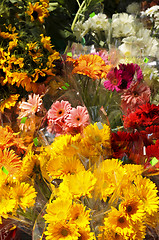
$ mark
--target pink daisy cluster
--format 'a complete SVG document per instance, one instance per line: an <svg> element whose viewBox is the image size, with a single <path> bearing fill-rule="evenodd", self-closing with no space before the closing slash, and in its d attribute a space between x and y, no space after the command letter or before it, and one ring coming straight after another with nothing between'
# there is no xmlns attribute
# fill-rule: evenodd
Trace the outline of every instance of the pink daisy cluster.
<svg viewBox="0 0 159 240"><path fill-rule="evenodd" d="M104 86L106 89L114 91L115 90L118 92L123 90L124 89L128 89L130 86L136 74L137 81L141 81L143 77L142 72L140 67L136 64L130 63L132 64L120 64L118 69L117 67L116 67L111 70L107 75L107 80L104 82Z"/></svg>
<svg viewBox="0 0 159 240"><path fill-rule="evenodd" d="M78 106L76 108L72 108L70 103L67 101L63 101L63 99L60 103L60 101L55 101L57 102L53 103L47 114L48 124L47 128L48 132L53 133L51 134L55 133L56 135L65 134L71 134L73 135L82 132L83 128L87 126L89 123L89 115L87 110L86 107Z"/></svg>

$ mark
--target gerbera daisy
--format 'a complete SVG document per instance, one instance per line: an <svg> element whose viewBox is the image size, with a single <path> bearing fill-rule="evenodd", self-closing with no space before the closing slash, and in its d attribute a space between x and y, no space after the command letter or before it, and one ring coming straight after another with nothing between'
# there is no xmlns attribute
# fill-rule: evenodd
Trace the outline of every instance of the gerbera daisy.
<svg viewBox="0 0 159 240"><path fill-rule="evenodd" d="M119 211L113 207L112 208L112 209L110 213L108 214L108 218L105 219L106 223L107 221L111 227L112 230L118 234L124 236L122 237L126 237L130 236L130 234L134 232L131 224L130 221L128 221L125 214L123 213L125 212Z"/></svg>
<svg viewBox="0 0 159 240"><path fill-rule="evenodd" d="M10 175L14 174L20 170L22 163L22 162L19 156L17 156L13 150L9 150L5 148L6 149L2 150L0 148L0 168L5 167L5 168L8 172Z"/></svg>
<svg viewBox="0 0 159 240"><path fill-rule="evenodd" d="M118 93L121 89L117 86L120 86L121 84L122 78L118 69L116 68L114 68L114 69L110 71L107 75L107 79L109 79L104 82L104 87L109 90L114 91L115 89Z"/></svg>
<svg viewBox="0 0 159 240"><path fill-rule="evenodd" d="M12 129L8 126L7 125L4 129L1 125L0 128L0 137L1 135L0 142L0 147L2 150L6 148L13 148L16 152L17 154L22 153L24 153L24 150L26 150L26 146L25 148L24 143L22 139L22 138L19 137L17 133L14 133Z"/></svg>
<svg viewBox="0 0 159 240"><path fill-rule="evenodd" d="M124 116L124 127L127 128L139 128L140 130L145 127L149 126L153 124L153 125L157 125L159 122L159 116L158 114L159 110L159 106L157 106L153 104L146 103L146 104L139 106L139 107L135 112L131 113L127 116Z"/></svg>
<svg viewBox="0 0 159 240"><path fill-rule="evenodd" d="M151 215L156 212L158 211L159 207L159 196L158 198L157 193L158 193L156 185L151 180L147 178L143 178L143 177L138 175L134 180L135 185L136 185L138 197L141 199L144 205L144 209L146 212L147 213Z"/></svg>
<svg viewBox="0 0 159 240"><path fill-rule="evenodd" d="M67 220L72 204L72 200L67 198L58 198L55 200L53 200L53 202L48 204L47 206L46 213L44 216L44 220L45 219L47 223L53 223L58 222L63 220Z"/></svg>
<svg viewBox="0 0 159 240"><path fill-rule="evenodd" d="M19 206L25 211L27 207L28 208L33 206L35 202L36 194L35 190L32 186L27 183L23 182L22 183L18 182L17 182L15 186L10 188L10 196L14 199L16 200L16 205L17 209Z"/></svg>
<svg viewBox="0 0 159 240"><path fill-rule="evenodd" d="M70 127L81 127L79 126L86 127L89 123L89 115L87 110L86 107L78 106L76 107L78 108L72 108L70 111L70 112L65 120L67 126L68 125Z"/></svg>
<svg viewBox="0 0 159 240"><path fill-rule="evenodd" d="M71 157L67 157L63 156L63 158L60 154L60 156L56 156L50 159L47 165L47 169L50 176L54 179L54 178L63 177L66 175L73 174L75 174L80 171L84 171L84 167L79 159L75 156Z"/></svg>
<svg viewBox="0 0 159 240"><path fill-rule="evenodd" d="M111 67L110 65L106 65L104 61L100 56L96 55L82 55L77 59L76 60L74 66L74 68L72 72L73 74L77 73L79 74L86 75L91 78L95 80L95 79L99 79L106 78L108 72L110 71Z"/></svg>
<svg viewBox="0 0 159 240"><path fill-rule="evenodd" d="M121 202L119 206L119 211L120 209L123 213L124 212L128 219L134 221L132 222L141 221L144 219L145 215L145 213L143 203L138 197L134 195L135 196L130 196L130 194L126 195L123 196L125 196L123 201Z"/></svg>
<svg viewBox="0 0 159 240"><path fill-rule="evenodd" d="M31 94L30 93L29 98L26 102L22 101L24 102L20 103L19 109L22 111L19 114L18 119L22 119L24 117L28 117L29 115L33 115L41 110L42 106L41 107L42 103L42 99L41 96L35 94Z"/></svg>
<svg viewBox="0 0 159 240"><path fill-rule="evenodd" d="M84 227L82 228L86 227L85 228L89 226L90 222L89 223L90 217L90 210L86 210L86 207L81 204L74 203L71 208L69 212L70 215L69 216L70 220L74 223L76 223L78 227Z"/></svg>
<svg viewBox="0 0 159 240"><path fill-rule="evenodd" d="M89 171L81 171L74 175L68 175L63 178L63 182L60 184L59 189L61 192L65 192L65 189L69 189L69 191L72 195L72 198L79 198L83 196L87 196L91 198L92 197L91 192L93 191L95 183L96 183L96 179L93 174Z"/></svg>
<svg viewBox="0 0 159 240"><path fill-rule="evenodd" d="M121 89L127 89L129 88L134 76L135 72L135 67L133 63L129 64L120 64L119 66L119 70L118 70L120 75L122 79L121 83L118 87Z"/></svg>
<svg viewBox="0 0 159 240"><path fill-rule="evenodd" d="M5 108L10 109L12 108L10 107L14 107L20 95L18 94L13 94L9 96L10 97L4 100L2 99L0 103L0 110L3 114Z"/></svg>
<svg viewBox="0 0 159 240"><path fill-rule="evenodd" d="M57 121L61 121L65 119L68 115L69 114L71 109L72 109L71 105L68 101L64 101L62 100L61 102L57 101L54 103L52 105L47 114L47 117L49 121L50 119L56 122Z"/></svg>
<svg viewBox="0 0 159 240"><path fill-rule="evenodd" d="M43 34L39 35L41 36L41 43L42 43L44 48L48 50L49 52L53 52L55 50L51 49L53 48L53 45L51 45L51 37L47 37L46 35L45 38Z"/></svg>
<svg viewBox="0 0 159 240"><path fill-rule="evenodd" d="M80 236L78 232L77 226L69 221L68 222L64 221L61 221L54 224L49 224L47 228L47 231L44 232L46 236L46 240L78 240L79 235Z"/></svg>
<svg viewBox="0 0 159 240"><path fill-rule="evenodd" d="M29 11L28 9L27 14L31 17L31 21L36 21L37 19L40 23L44 23L44 18L48 16L49 15L49 11L41 5L39 5L39 2L36 2L33 6L31 2L29 2Z"/></svg>
<svg viewBox="0 0 159 240"><path fill-rule="evenodd" d="M141 83L137 82L135 84L131 85L131 87L129 89L125 90L121 96L122 101L121 102L121 107L125 114L129 113L130 112L135 111L138 106L149 102L151 93L150 89L145 83Z"/></svg>
<svg viewBox="0 0 159 240"><path fill-rule="evenodd" d="M8 214L14 212L15 207L16 203L16 200L15 199L7 198L6 198L4 194L4 197L1 190L0 203L0 223L2 223L2 221L1 217L6 218L8 218Z"/></svg>
<svg viewBox="0 0 159 240"><path fill-rule="evenodd" d="M119 192L121 187L121 189L122 189L124 182L125 176L125 172L126 172L122 166L121 165L121 161L118 161L118 159L108 159L106 160L105 160L95 167L94 171L94 175L97 179L96 183L94 187L94 193L97 199L98 198L103 199L105 202L107 199L107 197L111 197L114 192L118 189Z"/></svg>

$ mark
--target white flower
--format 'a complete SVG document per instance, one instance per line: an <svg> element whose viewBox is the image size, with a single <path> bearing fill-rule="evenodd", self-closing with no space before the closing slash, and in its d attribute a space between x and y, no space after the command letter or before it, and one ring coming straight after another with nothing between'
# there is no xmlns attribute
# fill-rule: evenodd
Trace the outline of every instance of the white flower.
<svg viewBox="0 0 159 240"><path fill-rule="evenodd" d="M141 14L142 15L146 15L151 17L155 14L154 13L159 11L159 6L155 5L156 6L152 6L152 7L147 9L146 11L142 11Z"/></svg>
<svg viewBox="0 0 159 240"><path fill-rule="evenodd" d="M127 12L131 14L135 14L135 15L140 13L140 4L136 2L131 3L133 4L129 4L126 10Z"/></svg>
<svg viewBox="0 0 159 240"><path fill-rule="evenodd" d="M88 21L90 25L90 29L93 31L104 31L108 30L109 24L107 16L104 14L100 13L96 15L91 18L91 17L86 21Z"/></svg>
<svg viewBox="0 0 159 240"><path fill-rule="evenodd" d="M124 54L137 57L137 56L141 57L148 56L156 57L157 55L159 45L156 39L151 37L150 34L151 31L143 28L141 28L136 34L136 36L133 36L125 38L121 41L124 43L120 46L119 45L119 50Z"/></svg>
<svg viewBox="0 0 159 240"><path fill-rule="evenodd" d="M113 35L112 33L113 37L119 38L117 37L123 37L135 35L134 24L135 24L135 20L133 16L131 15L126 14L128 13L119 13L121 14L117 13L119 14L113 14L112 19L112 25Z"/></svg>
<svg viewBox="0 0 159 240"><path fill-rule="evenodd" d="M83 21L78 21L75 25L73 32L79 42L82 38L83 36L84 38L85 32L85 27L82 22Z"/></svg>

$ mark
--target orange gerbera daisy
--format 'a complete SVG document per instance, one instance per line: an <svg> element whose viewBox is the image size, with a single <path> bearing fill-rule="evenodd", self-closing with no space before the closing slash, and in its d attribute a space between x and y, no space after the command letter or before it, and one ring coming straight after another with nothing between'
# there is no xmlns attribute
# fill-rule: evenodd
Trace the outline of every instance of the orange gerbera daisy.
<svg viewBox="0 0 159 240"><path fill-rule="evenodd" d="M39 5L39 2L36 2L33 6L29 1L29 11L28 9L27 14L31 16L31 21L36 21L37 19L40 23L44 23L44 18L48 16L49 15L49 11L46 9L48 8L46 8L41 5Z"/></svg>
<svg viewBox="0 0 159 240"><path fill-rule="evenodd" d="M10 147L14 148L14 149L18 155L21 151L23 153L26 148L23 143L23 142L22 138L19 138L16 132L15 134L12 129L8 126L7 125L4 129L1 125L0 128L0 149L4 150L6 148L10 148Z"/></svg>
<svg viewBox="0 0 159 240"><path fill-rule="evenodd" d="M13 174L19 171L20 167L21 169L22 162L20 158L20 157L15 154L15 151L11 150L9 150L5 148L4 150L0 149L0 168L5 168L6 172L7 170L9 174Z"/></svg>
<svg viewBox="0 0 159 240"><path fill-rule="evenodd" d="M96 55L82 55L75 61L74 66L74 68L72 72L73 74L77 73L79 74L86 75L91 78L95 80L95 79L99 79L106 78L107 75L111 68L111 65L106 65L104 61L100 56Z"/></svg>

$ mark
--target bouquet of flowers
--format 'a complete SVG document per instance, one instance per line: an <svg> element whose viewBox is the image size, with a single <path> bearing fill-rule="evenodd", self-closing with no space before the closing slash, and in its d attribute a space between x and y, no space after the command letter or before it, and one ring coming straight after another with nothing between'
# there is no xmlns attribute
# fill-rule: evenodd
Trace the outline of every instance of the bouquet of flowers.
<svg viewBox="0 0 159 240"><path fill-rule="evenodd" d="M8 0L18 10L12 21L12 25L3 25L0 32L0 36L3 40L1 44L0 73L1 94L0 159L0 223L2 239L10 239L57 240L61 239L66 240L113 240L117 239L126 240L158 239L159 234L159 108L158 101L159 97L158 62L158 23L157 6L141 11L138 4L132 4L127 7L127 13L118 13L109 18L102 11L101 1L77 1L78 9L70 28L75 42L69 42L65 51L61 54L54 49L51 42L51 38L46 36L47 26L45 19L58 11L60 6L66 7L63 1L51 2L45 0L29 2ZM147 29L146 20L139 21L140 14L152 18L153 29ZM133 12L134 8L138 9L136 17Z"/></svg>

